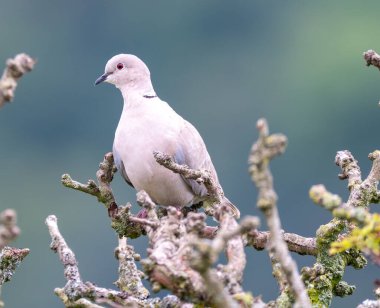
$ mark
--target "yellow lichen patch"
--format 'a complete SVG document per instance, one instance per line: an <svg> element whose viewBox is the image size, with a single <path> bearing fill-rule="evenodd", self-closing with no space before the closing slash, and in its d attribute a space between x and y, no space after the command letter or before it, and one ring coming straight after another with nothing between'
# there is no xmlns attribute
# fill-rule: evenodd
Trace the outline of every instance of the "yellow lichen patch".
<svg viewBox="0 0 380 308"><path fill-rule="evenodd" d="M350 234L342 240L333 242L330 249L330 254L335 254L353 248L359 249L360 250L367 254L378 256L380 255L380 215L376 213L368 216L363 227L359 228L358 227L354 228Z"/></svg>

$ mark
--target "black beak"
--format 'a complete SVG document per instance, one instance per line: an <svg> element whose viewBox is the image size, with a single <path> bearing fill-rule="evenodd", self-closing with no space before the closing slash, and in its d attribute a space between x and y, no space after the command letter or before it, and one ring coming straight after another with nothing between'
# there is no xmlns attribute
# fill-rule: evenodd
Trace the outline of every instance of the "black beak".
<svg viewBox="0 0 380 308"><path fill-rule="evenodd" d="M104 73L104 74L100 76L100 77L96 79L95 84L96 85L100 84L101 83L107 79L107 77L111 74L109 73Z"/></svg>

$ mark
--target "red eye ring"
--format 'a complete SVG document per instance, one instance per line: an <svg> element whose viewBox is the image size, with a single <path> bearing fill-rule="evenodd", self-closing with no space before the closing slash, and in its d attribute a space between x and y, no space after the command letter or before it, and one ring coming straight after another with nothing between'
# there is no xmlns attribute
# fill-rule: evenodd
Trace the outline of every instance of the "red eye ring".
<svg viewBox="0 0 380 308"><path fill-rule="evenodd" d="M124 67L123 63L118 63L117 65L117 69L120 70L124 68Z"/></svg>

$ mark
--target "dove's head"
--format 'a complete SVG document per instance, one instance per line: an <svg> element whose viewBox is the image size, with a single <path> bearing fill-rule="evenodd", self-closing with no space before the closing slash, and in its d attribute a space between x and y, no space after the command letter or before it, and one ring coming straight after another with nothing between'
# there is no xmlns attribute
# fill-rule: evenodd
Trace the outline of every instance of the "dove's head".
<svg viewBox="0 0 380 308"><path fill-rule="evenodd" d="M144 90L150 90L146 88L152 88L151 83L150 76L150 72L148 68L142 60L135 56L130 54L120 54L113 57L108 61L106 65L104 74L99 77L95 82L95 86L96 85L102 82L107 82L113 84L118 88L123 91L123 89L130 89L134 88Z"/></svg>

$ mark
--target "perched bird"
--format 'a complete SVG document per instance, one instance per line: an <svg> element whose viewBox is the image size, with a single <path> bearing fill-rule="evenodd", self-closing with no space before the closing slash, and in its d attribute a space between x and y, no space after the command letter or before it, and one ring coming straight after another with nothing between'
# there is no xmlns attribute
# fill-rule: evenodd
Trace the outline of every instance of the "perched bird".
<svg viewBox="0 0 380 308"><path fill-rule="evenodd" d="M202 138L194 126L181 117L165 102L157 96L152 85L149 69L142 60L131 54L120 54L113 57L107 62L104 73L95 81L95 85L105 82L113 84L120 90L124 100L123 111L115 135L113 147L113 153L116 165L126 182L137 190L145 190L155 203L166 206L182 207L197 204L203 201L207 202L207 191L204 185L194 180L187 179L158 164L152 154L155 150L172 156L175 162L179 164L184 164L194 169L206 169L210 171L217 184L219 184L216 172ZM239 210L224 196L221 203L230 207L235 217L240 217Z"/></svg>

